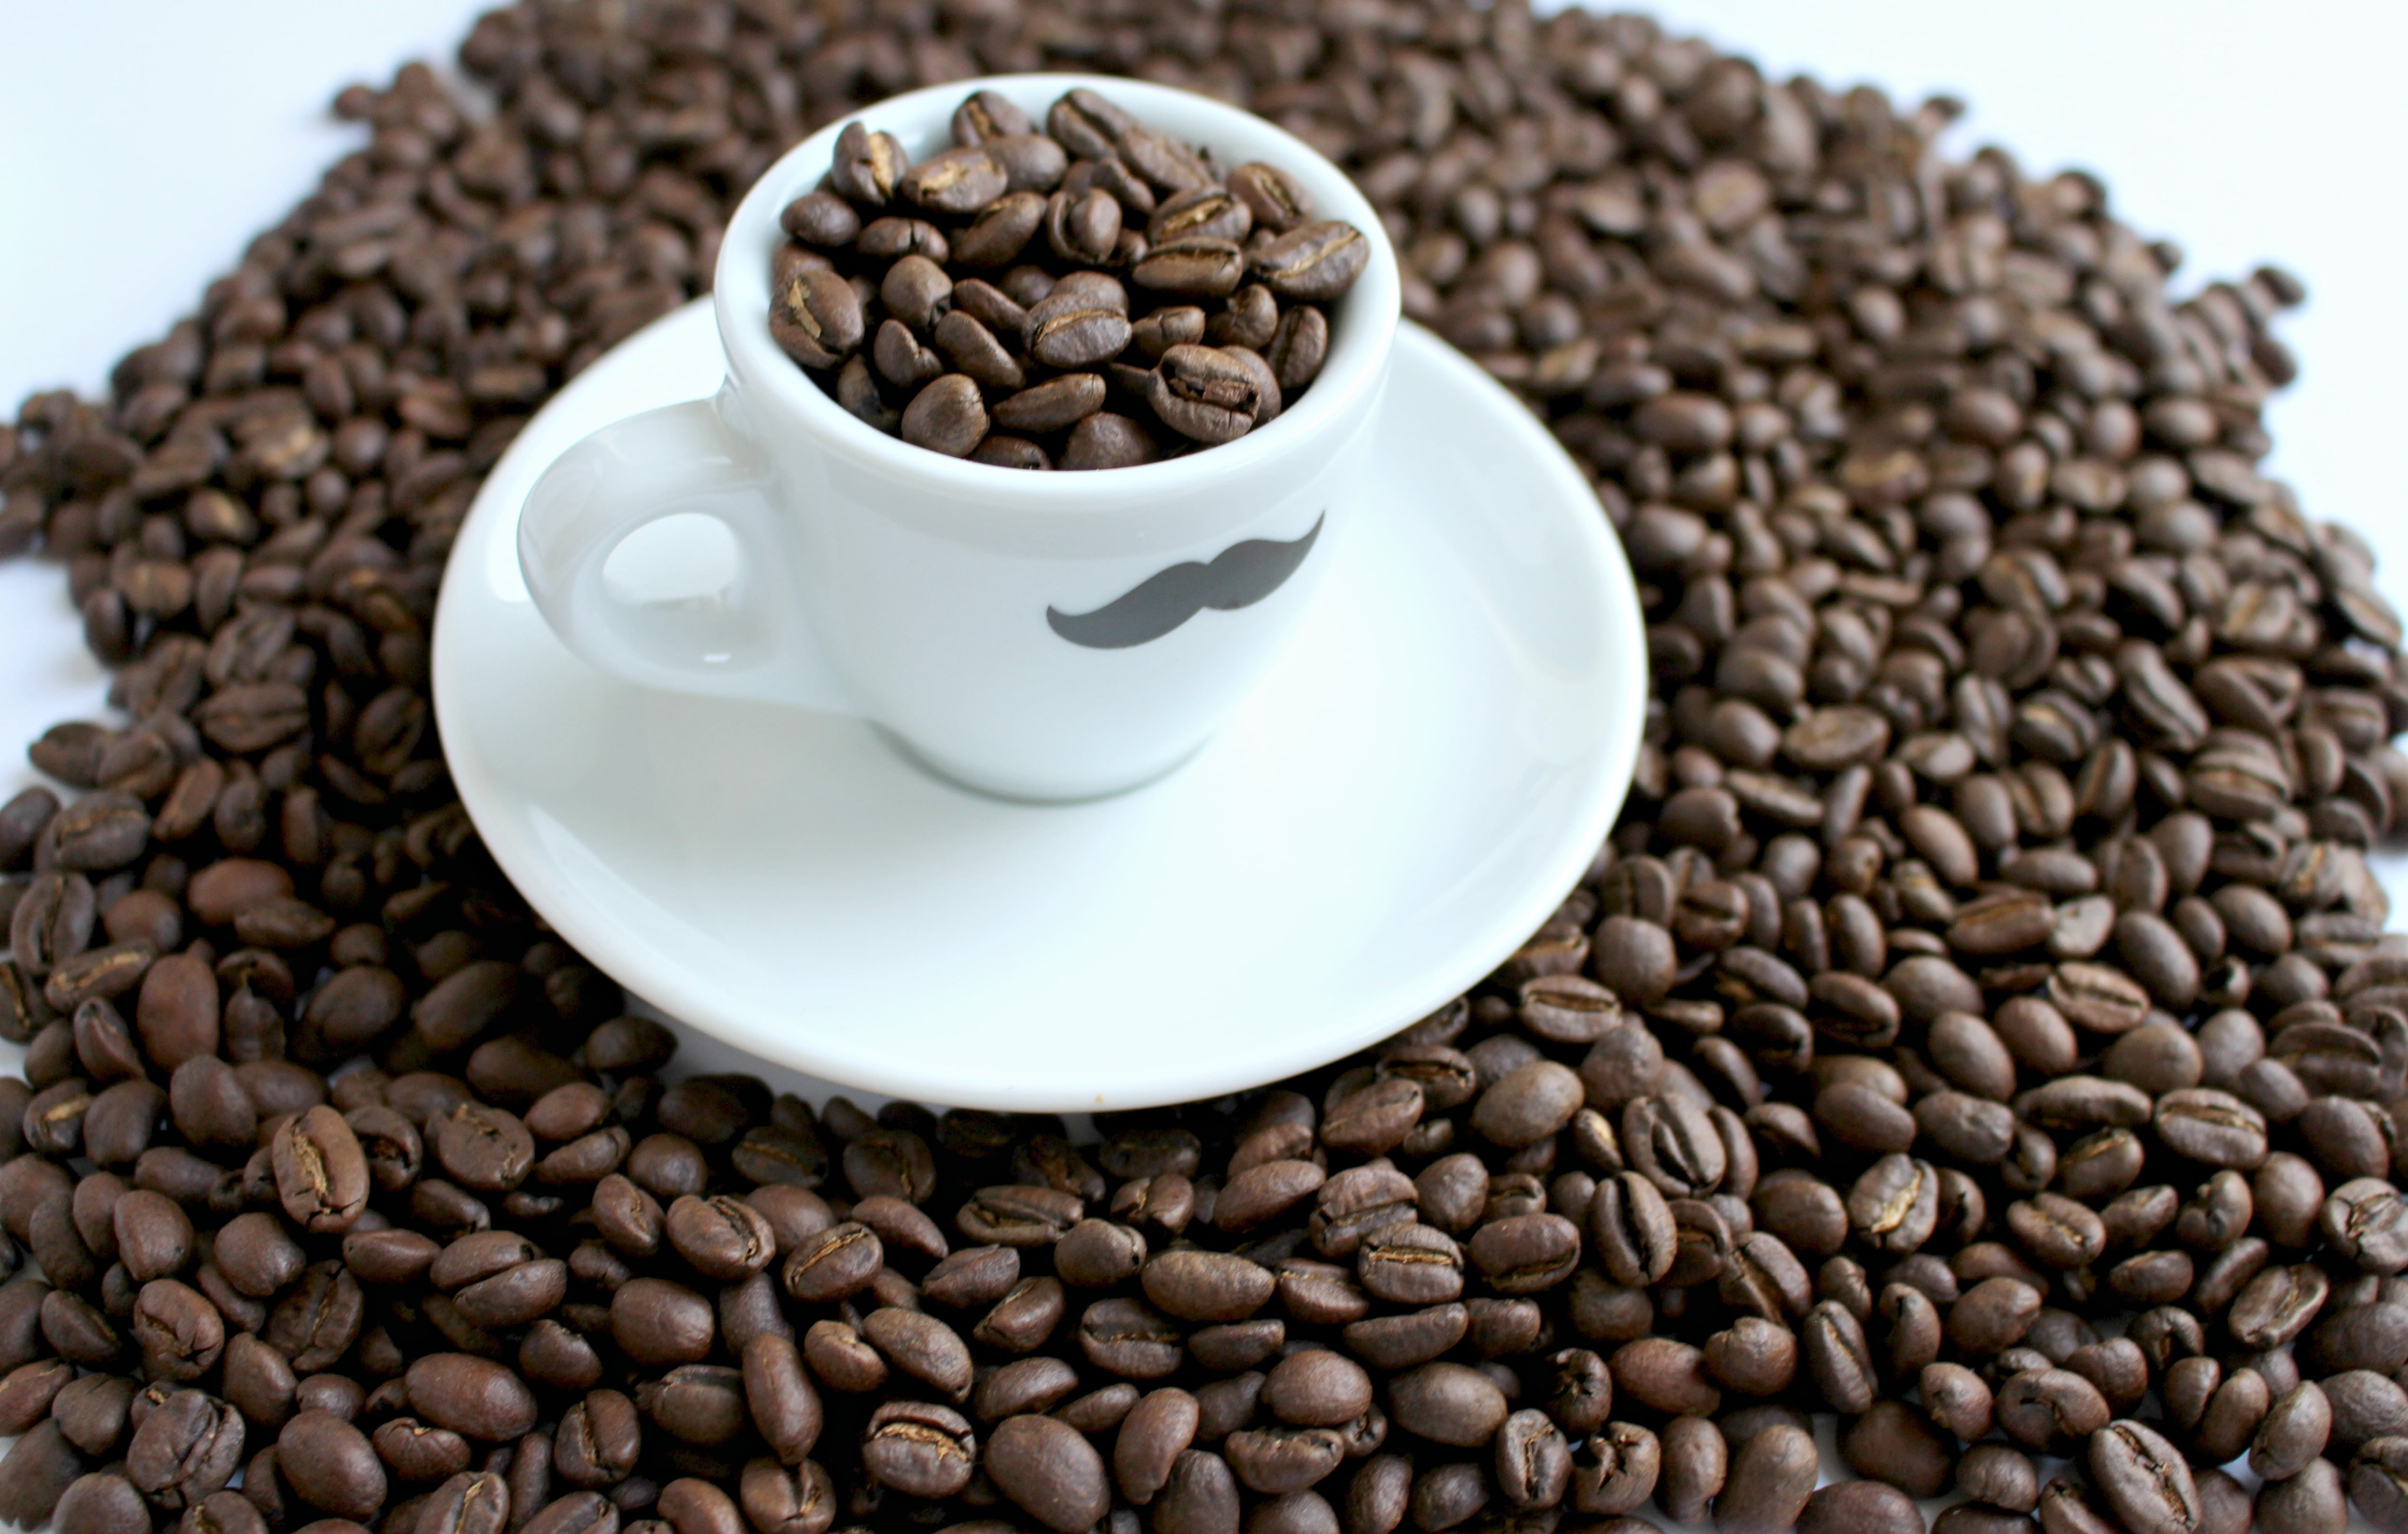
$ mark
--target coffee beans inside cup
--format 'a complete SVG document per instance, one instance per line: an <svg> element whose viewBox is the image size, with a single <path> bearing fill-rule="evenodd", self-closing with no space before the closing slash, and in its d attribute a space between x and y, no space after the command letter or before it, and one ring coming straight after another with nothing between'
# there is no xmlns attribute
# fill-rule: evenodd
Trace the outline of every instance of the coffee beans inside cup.
<svg viewBox="0 0 2408 1534"><path fill-rule="evenodd" d="M913 164L894 136L847 123L824 184L786 207L781 222L790 239L774 256L769 328L778 344L856 417L917 447L1010 468L1091 469L1140 465L1235 439L1272 420L1312 384L1328 349L1330 312L1365 269L1370 246L1359 229L1316 217L1303 187L1282 167L1255 162L1232 167L1141 122L1096 92L1077 88L1054 102L1041 123L992 89L968 97L952 117L953 147Z"/></svg>

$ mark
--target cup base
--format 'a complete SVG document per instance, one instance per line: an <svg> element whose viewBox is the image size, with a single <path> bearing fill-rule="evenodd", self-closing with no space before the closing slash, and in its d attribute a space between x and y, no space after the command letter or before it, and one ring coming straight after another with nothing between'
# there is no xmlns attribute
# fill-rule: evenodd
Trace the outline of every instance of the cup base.
<svg viewBox="0 0 2408 1534"><path fill-rule="evenodd" d="M1129 781L1061 789L1000 778L956 764L920 748L891 729L870 721L870 728L886 745L917 769L943 782L992 799L1034 806L1069 806L1110 799L1139 791L1170 776L1191 762L1210 741L1211 736L1182 750L1165 764L1147 767Z"/></svg>

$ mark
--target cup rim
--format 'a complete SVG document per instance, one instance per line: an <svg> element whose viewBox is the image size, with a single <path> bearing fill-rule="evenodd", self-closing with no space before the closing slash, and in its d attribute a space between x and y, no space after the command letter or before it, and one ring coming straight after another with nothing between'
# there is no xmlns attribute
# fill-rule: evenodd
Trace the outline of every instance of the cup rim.
<svg viewBox="0 0 2408 1534"><path fill-rule="evenodd" d="M731 216L715 263L713 309L724 351L741 391L760 394L810 431L815 446L884 476L996 505L1066 512L1124 510L1132 493L1156 496L1203 492L1312 446L1346 422L1380 383L1401 314L1401 280L1394 247L1375 209L1339 167L1294 135L1252 113L1200 93L1136 79L1069 72L975 77L902 93L843 115L784 153L760 177ZM1212 147L1234 164L1258 159L1281 165L1305 185L1319 216L1349 222L1366 237L1370 253L1362 276L1332 309L1329 351L1309 391L1273 421L1241 437L1172 460L1101 470L1035 473L951 457L890 437L852 415L776 345L767 326L770 255L786 237L777 220L786 204L817 186L832 162L835 139L852 122L896 134L917 155L935 138L950 144L950 116L962 100L980 90L996 90L1039 115L1054 99L1079 87L1096 90L1151 124L1166 116L1190 121L1165 129Z"/></svg>

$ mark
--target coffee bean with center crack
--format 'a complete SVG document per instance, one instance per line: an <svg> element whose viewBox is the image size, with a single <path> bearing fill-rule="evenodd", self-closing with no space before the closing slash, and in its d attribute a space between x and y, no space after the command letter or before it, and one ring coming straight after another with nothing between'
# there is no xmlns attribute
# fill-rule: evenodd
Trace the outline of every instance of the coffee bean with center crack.
<svg viewBox="0 0 2408 1534"><path fill-rule="evenodd" d="M241 1416L229 1405L194 1389L167 1396L140 1419L126 1450L125 1475L155 1505L168 1511L194 1506L223 1487L240 1466L245 1436ZM381 1470L377 1472L377 1501L382 1500Z"/></svg>
<svg viewBox="0 0 2408 1534"><path fill-rule="evenodd" d="M1250 370L1216 348L1182 344L1167 351L1149 378L1147 400L1165 423L1186 437L1208 443L1226 442L1245 434L1254 424L1261 396L1257 383Z"/></svg>
<svg viewBox="0 0 2408 1534"><path fill-rule="evenodd" d="M915 1497L938 1498L954 1495L967 1485L976 1466L977 1441L965 1419L946 1407L924 1402L899 1401L883 1404L871 1413L861 1449L863 1468L879 1484Z"/></svg>
<svg viewBox="0 0 2408 1534"><path fill-rule="evenodd" d="M2186 1534L2199 1526L2200 1512L2197 1488L2186 1461L2161 1435L2141 1422L2126 1420L2101 1427L2089 1436L2087 1464L2102 1498L2132 1534Z"/></svg>

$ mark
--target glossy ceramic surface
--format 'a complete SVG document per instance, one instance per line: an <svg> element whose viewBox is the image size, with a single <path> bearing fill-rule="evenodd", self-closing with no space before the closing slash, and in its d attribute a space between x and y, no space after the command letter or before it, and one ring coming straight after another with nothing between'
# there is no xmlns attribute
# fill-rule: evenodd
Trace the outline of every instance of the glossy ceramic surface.
<svg viewBox="0 0 2408 1534"><path fill-rule="evenodd" d="M1401 303L1397 262L1376 211L1339 168L1268 121L1196 93L1096 76L1039 74L959 80L886 99L828 124L765 171L730 218L715 267L712 301L728 379L717 396L619 421L557 458L523 504L518 552L538 609L573 653L638 685L804 706L869 718L953 779L1011 797L1082 800L1154 780L1195 753L1284 652L1368 498L1362 492ZM1329 307L1328 353L1312 385L1272 420L1221 447L1111 473L1029 474L914 448L855 419L773 342L767 323L783 208L826 178L839 136L853 124L894 135L916 161L950 144L955 108L981 91L1009 99L1039 122L1066 93L1090 88L1180 142L1210 147L1229 165L1266 161L1290 172L1314 212L1360 230L1369 254L1354 287ZM735 536L741 571L712 604L639 608L610 599L601 572L612 551L652 519L707 507ZM1266 581L1256 578L1269 551L1293 552ZM1103 618L1101 631L1054 622L1048 614Z"/></svg>
<svg viewBox="0 0 2408 1534"><path fill-rule="evenodd" d="M695 303L629 340L547 405L487 480L447 572L434 640L435 706L461 796L500 866L566 939L640 996L745 1051L852 1086L942 1104L1044 1111L1128 1108L1213 1095L1284 1076L1372 1042L1476 982L1542 921L1584 868L1620 806L1640 740L1646 690L1641 624L1628 567L1579 473L1529 412L1472 365L1413 325L1400 331L1368 504L1288 654L1192 762L1151 786L1092 804L1039 807L983 797L914 770L859 720L772 705L647 690L572 658L537 614L519 575L514 532L527 488L563 449L610 420L715 390L722 366L707 304ZM652 548L640 578L709 580L712 550Z"/></svg>

